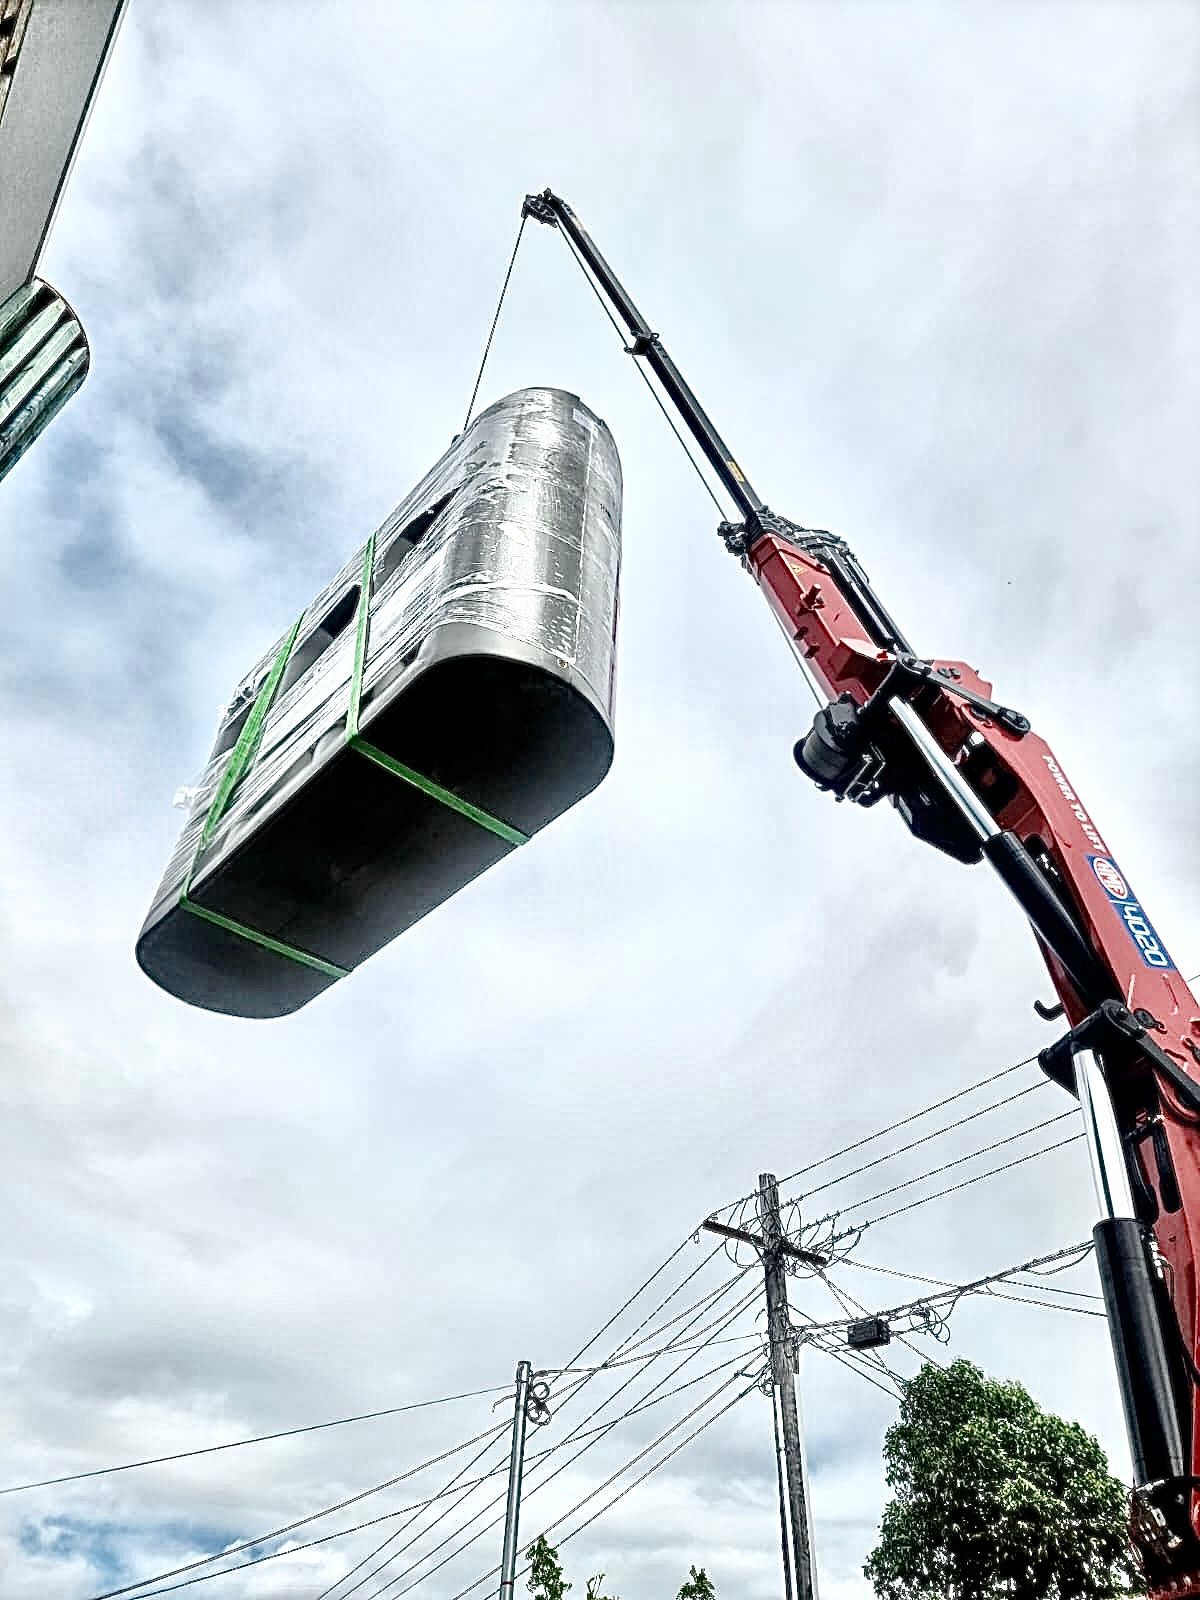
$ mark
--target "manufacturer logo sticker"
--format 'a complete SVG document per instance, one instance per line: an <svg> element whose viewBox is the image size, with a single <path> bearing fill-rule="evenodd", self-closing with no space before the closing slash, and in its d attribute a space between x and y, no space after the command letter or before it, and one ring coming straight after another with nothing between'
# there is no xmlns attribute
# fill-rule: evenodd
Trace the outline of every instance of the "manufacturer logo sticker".
<svg viewBox="0 0 1200 1600"><path fill-rule="evenodd" d="M1110 896L1115 900L1126 900L1131 898L1127 884L1122 875L1111 860L1103 857L1091 857L1091 863L1095 875Z"/></svg>
<svg viewBox="0 0 1200 1600"><path fill-rule="evenodd" d="M1137 948L1145 965L1158 970L1177 970L1141 906L1134 898L1130 886L1114 862L1106 856L1090 855L1088 860L1094 875L1105 891L1131 939Z"/></svg>

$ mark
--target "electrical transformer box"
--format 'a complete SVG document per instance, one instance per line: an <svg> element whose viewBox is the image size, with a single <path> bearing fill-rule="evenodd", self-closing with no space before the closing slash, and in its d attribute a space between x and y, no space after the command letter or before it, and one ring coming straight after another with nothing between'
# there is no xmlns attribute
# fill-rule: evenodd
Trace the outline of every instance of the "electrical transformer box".
<svg viewBox="0 0 1200 1600"><path fill-rule="evenodd" d="M611 765L622 472L611 432L576 396L552 389L525 389L492 405L476 420L235 689L137 945L140 966L158 985L191 1004L234 1015L271 1018L298 1009L591 791Z"/></svg>

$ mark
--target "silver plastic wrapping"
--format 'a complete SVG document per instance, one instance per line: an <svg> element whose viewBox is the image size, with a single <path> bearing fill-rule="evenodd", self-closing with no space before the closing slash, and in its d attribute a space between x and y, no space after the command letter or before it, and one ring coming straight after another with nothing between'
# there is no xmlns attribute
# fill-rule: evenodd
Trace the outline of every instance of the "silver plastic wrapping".
<svg viewBox="0 0 1200 1600"><path fill-rule="evenodd" d="M515 392L484 411L376 531L368 649L363 676L362 732L369 735L372 715L436 658L457 648L465 626L475 644L546 667L584 694L612 730L620 545L621 470L615 444L606 426L577 397L559 390L532 388ZM158 888L147 928L164 905L177 901L194 863L196 885L220 870L223 859L343 746L353 671L356 611L366 548L363 544L305 611L279 692L266 720L259 751L198 862L197 853L207 814L243 722L288 635L283 633L239 683L228 703L208 765L188 795L188 820ZM326 645L321 625L330 619L337 635Z"/></svg>

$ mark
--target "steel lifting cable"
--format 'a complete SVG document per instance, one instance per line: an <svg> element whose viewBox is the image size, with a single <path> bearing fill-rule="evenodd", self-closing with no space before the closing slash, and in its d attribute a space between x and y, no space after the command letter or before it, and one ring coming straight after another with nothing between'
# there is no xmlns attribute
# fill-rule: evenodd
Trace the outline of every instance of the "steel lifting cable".
<svg viewBox="0 0 1200 1600"><path fill-rule="evenodd" d="M563 230L558 230L589 285L621 339L624 348L636 358L638 374L644 382L720 517L725 519L726 511L719 501L681 432L634 352L624 344L624 333L594 282L573 242ZM464 434L469 425L508 291L529 213L523 212L521 221L483 353L463 426Z"/></svg>
<svg viewBox="0 0 1200 1600"><path fill-rule="evenodd" d="M526 213L523 213L517 235L485 346L472 393L470 399L462 431L465 433L469 425L508 290L528 217Z"/></svg>

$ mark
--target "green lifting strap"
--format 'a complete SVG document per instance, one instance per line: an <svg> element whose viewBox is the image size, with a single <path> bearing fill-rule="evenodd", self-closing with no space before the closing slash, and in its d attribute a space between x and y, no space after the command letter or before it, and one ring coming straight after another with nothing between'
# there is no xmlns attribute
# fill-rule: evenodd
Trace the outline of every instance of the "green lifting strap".
<svg viewBox="0 0 1200 1600"><path fill-rule="evenodd" d="M267 719L303 621L302 615L284 641L232 751L207 814L196 853L179 896L181 909L282 957L312 969L335 980L347 975L348 970L302 949L273 938L191 900L189 893L194 872L221 820L238 785L257 757ZM525 844L529 836L465 800L381 750L361 735L360 722L363 681L369 637L370 602L373 586L375 537L372 533L365 550L357 611L353 668L345 733L347 745L389 772L512 845Z"/></svg>
<svg viewBox="0 0 1200 1600"><path fill-rule="evenodd" d="M189 893L195 869L225 811L239 782L257 757L267 718L300 629L300 617L282 645L271 669L258 694L228 761L205 819L196 852L181 890L179 903L181 908L208 922L287 959L315 970L333 979L347 976L347 970L297 947L284 943L193 901Z"/></svg>
<svg viewBox="0 0 1200 1600"><path fill-rule="evenodd" d="M373 583L375 535L371 534L366 547L361 581L356 630L353 674L346 726L347 744L386 770L514 846L525 844L529 836L470 803L431 779L400 762L363 738L359 730L363 680L369 634L369 607Z"/></svg>

